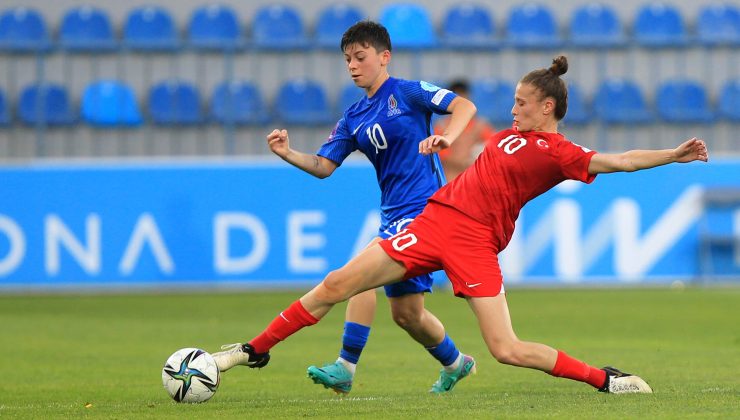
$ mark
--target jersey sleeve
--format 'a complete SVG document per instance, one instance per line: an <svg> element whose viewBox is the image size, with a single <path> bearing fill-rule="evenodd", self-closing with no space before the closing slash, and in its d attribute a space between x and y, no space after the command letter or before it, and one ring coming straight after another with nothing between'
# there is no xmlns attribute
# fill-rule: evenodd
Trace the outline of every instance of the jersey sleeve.
<svg viewBox="0 0 740 420"><path fill-rule="evenodd" d="M341 118L337 123L335 127L325 143L318 150L317 155L324 157L332 161L338 165L340 165L347 156L355 150L357 150L357 144L350 132L344 118Z"/></svg>
<svg viewBox="0 0 740 420"><path fill-rule="evenodd" d="M566 178L581 181L585 183L592 183L597 174L589 174L588 169L591 159L596 152L589 149L566 140L559 142L558 150L561 168L563 174Z"/></svg>
<svg viewBox="0 0 740 420"><path fill-rule="evenodd" d="M408 102L416 108L439 114L448 114L447 108L451 102L457 95L453 92L449 90L441 88L425 81L405 81L399 84L399 88Z"/></svg>

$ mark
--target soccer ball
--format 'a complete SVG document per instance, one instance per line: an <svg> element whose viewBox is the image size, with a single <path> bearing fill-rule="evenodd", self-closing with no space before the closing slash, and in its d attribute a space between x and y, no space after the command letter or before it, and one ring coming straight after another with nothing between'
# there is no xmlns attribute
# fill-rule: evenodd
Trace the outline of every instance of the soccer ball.
<svg viewBox="0 0 740 420"><path fill-rule="evenodd" d="M162 370L162 379L164 388L175 401L193 403L205 402L214 395L219 385L220 379L219 370L212 356L203 350L195 348L183 348L172 354L167 360Z"/></svg>

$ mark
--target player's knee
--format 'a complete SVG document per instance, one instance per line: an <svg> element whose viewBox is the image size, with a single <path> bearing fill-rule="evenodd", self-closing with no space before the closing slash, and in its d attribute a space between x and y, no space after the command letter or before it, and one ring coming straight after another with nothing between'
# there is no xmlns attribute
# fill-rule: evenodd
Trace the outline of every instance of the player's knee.
<svg viewBox="0 0 740 420"><path fill-rule="evenodd" d="M393 308L392 313L392 317L395 323L400 327L406 330L413 328L421 323L422 313L418 311L412 310L407 309L409 308Z"/></svg>
<svg viewBox="0 0 740 420"><path fill-rule="evenodd" d="M351 297L349 291L341 273L338 269L328 274L322 283L322 296L327 302L334 303L341 302Z"/></svg>
<svg viewBox="0 0 740 420"><path fill-rule="evenodd" d="M518 354L515 347L509 343L500 343L490 347L489 349L493 357L500 363L510 365L519 365L519 359Z"/></svg>

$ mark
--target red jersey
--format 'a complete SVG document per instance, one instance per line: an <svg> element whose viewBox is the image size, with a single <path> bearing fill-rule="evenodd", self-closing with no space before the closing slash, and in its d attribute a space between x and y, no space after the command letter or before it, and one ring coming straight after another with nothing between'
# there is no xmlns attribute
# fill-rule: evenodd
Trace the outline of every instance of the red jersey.
<svg viewBox="0 0 740 420"><path fill-rule="evenodd" d="M541 132L519 132L508 128L493 135L474 164L453 181L435 193L429 200L454 208L477 221L491 227L494 233L494 246L498 252L503 250L511 239L520 210L527 202L552 188L568 178L590 183L596 178L587 172L590 161L595 152L570 142L562 134Z"/></svg>

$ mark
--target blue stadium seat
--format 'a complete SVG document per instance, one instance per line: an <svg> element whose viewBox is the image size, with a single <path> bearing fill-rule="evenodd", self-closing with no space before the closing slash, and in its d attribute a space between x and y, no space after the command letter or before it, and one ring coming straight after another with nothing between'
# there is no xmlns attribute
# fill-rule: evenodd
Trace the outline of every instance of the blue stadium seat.
<svg viewBox="0 0 740 420"><path fill-rule="evenodd" d="M339 97L337 101L336 112L336 116L341 117L345 110L365 96L365 91L361 88L357 87L354 83L349 83L344 85L340 92Z"/></svg>
<svg viewBox="0 0 740 420"><path fill-rule="evenodd" d="M634 38L638 45L649 48L658 48L683 47L687 45L689 40L683 19L678 9L665 3L655 2L651 2L644 5L638 9L633 29L634 34Z"/></svg>
<svg viewBox="0 0 740 420"><path fill-rule="evenodd" d="M544 4L530 3L516 6L511 9L506 24L506 43L511 47L521 49L551 49L561 47L563 43L559 31L556 19L551 9Z"/></svg>
<svg viewBox="0 0 740 420"><path fill-rule="evenodd" d="M109 17L103 10L89 6L81 6L70 9L63 17L59 31L59 37L61 46L66 49L71 51L100 52L111 51L117 47L117 43L114 37L112 25Z"/></svg>
<svg viewBox="0 0 740 420"><path fill-rule="evenodd" d="M234 10L229 7L224 5L212 4L213 5L204 6L197 8L192 15L188 27L189 43L196 48L210 50L231 50L239 48L244 45L241 34L238 18Z"/></svg>
<svg viewBox="0 0 740 420"><path fill-rule="evenodd" d="M474 81L471 85L471 99L476 105L478 110L478 114L487 119L493 124L502 127L510 127L513 121L513 117L511 112L514 102L514 85L506 81L495 79L483 79Z"/></svg>
<svg viewBox="0 0 740 420"><path fill-rule="evenodd" d="M318 17L315 29L315 43L318 47L328 49L339 49L342 36L347 29L364 18L364 13L359 9L351 4L343 3L336 3L328 6L320 11Z"/></svg>
<svg viewBox="0 0 740 420"><path fill-rule="evenodd" d="M447 11L443 20L441 28L441 42L445 47L453 49L472 49L477 50L494 49L500 46L495 36L496 31L494 22L488 10L483 6L467 3L457 5L451 6Z"/></svg>
<svg viewBox="0 0 740 420"><path fill-rule="evenodd" d="M590 123L592 119L591 107L588 104L579 86L572 83L568 83L568 109L563 122L570 125L584 125Z"/></svg>
<svg viewBox="0 0 740 420"><path fill-rule="evenodd" d="M123 41L125 46L133 50L140 51L162 52L178 50L180 43L177 29L173 18L169 12L161 7L153 6L146 6L132 9L126 20L123 31Z"/></svg>
<svg viewBox="0 0 740 420"><path fill-rule="evenodd" d="M305 26L299 11L291 6L275 4L261 7L255 13L252 25L252 46L258 49L271 50L294 50L307 48L309 44L305 34Z"/></svg>
<svg viewBox="0 0 740 420"><path fill-rule="evenodd" d="M696 23L697 38L703 45L710 46L736 46L740 45L740 8L734 6L729 4L716 4L708 5L700 9Z"/></svg>
<svg viewBox="0 0 740 420"><path fill-rule="evenodd" d="M608 6L600 3L591 3L576 8L573 13L570 23L570 40L571 44L580 48L607 48L622 47L626 45L626 38L623 27L615 10Z"/></svg>
<svg viewBox="0 0 740 420"><path fill-rule="evenodd" d="M596 114L597 118L606 124L642 124L652 122L654 118L651 112L648 108L644 95L640 88L635 82L624 79L607 79L601 83L594 97L592 106Z"/></svg>
<svg viewBox="0 0 740 420"><path fill-rule="evenodd" d="M255 84L244 81L234 81L230 82L222 82L215 88L211 99L210 110L211 119L219 123L225 124L248 125L260 125L267 124L270 118L261 93L259 89Z"/></svg>
<svg viewBox="0 0 740 420"><path fill-rule="evenodd" d="M409 3L387 4L381 11L379 20L387 29L391 38L393 49L427 49L437 47L438 44L431 18L426 8L417 4Z"/></svg>
<svg viewBox="0 0 740 420"><path fill-rule="evenodd" d="M4 92L0 89L0 126L5 126L9 124L11 119L10 116L10 112L7 105Z"/></svg>
<svg viewBox="0 0 740 420"><path fill-rule="evenodd" d="M702 85L695 81L682 79L666 81L659 85L656 92L656 106L658 114L664 121L678 123L709 123L715 121L715 116L710 107L706 90Z"/></svg>
<svg viewBox="0 0 740 420"><path fill-rule="evenodd" d="M36 52L48 50L51 46L47 27L40 13L33 9L25 7L18 7L6 10L0 15L0 50L15 52Z"/></svg>
<svg viewBox="0 0 740 420"><path fill-rule="evenodd" d="M276 119L286 124L314 126L318 125L329 124L332 122L332 116L324 89L321 85L314 81L305 79L287 81L280 87L275 102Z"/></svg>
<svg viewBox="0 0 740 420"><path fill-rule="evenodd" d="M149 90L148 103L148 113L151 119L155 124L166 125L191 125L203 122L203 117L201 107L200 95L194 85L187 82L175 80L168 80L153 85Z"/></svg>
<svg viewBox="0 0 740 420"><path fill-rule="evenodd" d="M69 97L66 89L62 86L50 83L36 84L28 86L22 90L18 105L18 117L23 123L31 125L39 124L56 126L71 124L75 122L75 117L70 105Z"/></svg>
<svg viewBox="0 0 740 420"><path fill-rule="evenodd" d="M82 97L81 104L82 118L91 125L102 127L131 127L140 125L143 121L132 89L122 82L110 80L103 80L91 83L86 88Z"/></svg>
<svg viewBox="0 0 740 420"><path fill-rule="evenodd" d="M736 122L740 122L740 79L735 79L725 83L720 90L718 104L718 110L721 116L725 119Z"/></svg>

